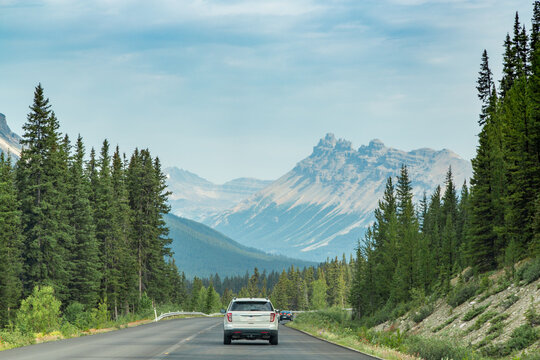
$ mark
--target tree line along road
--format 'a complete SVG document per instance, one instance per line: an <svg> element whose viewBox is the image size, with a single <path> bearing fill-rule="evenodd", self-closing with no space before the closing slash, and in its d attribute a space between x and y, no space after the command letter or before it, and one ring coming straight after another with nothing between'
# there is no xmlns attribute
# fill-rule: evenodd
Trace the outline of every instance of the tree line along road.
<svg viewBox="0 0 540 360"><path fill-rule="evenodd" d="M163 360L194 359L198 360L211 359L282 359L292 360L343 359L370 360L375 358L325 342L284 326L279 327L279 346L272 346L266 341L235 341L230 345L223 345L222 317L218 318L198 318L169 320L106 333L39 344L0 352L0 359L19 360L57 360L70 359L97 360L128 359Z"/></svg>

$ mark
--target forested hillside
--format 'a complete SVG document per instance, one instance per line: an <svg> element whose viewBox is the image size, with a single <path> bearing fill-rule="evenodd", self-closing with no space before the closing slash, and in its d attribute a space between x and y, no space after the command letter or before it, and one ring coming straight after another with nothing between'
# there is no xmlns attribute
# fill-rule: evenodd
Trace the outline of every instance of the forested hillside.
<svg viewBox="0 0 540 360"><path fill-rule="evenodd" d="M481 128L476 156L473 160L473 174L470 191L465 184L459 194L449 170L443 192L440 188L420 199L419 207L415 211L407 168L403 167L395 187L390 177L387 182L385 194L375 213L376 220L358 251L358 258L351 298L357 317L373 314L383 307L391 308L410 299L413 294L448 294L451 290L450 279L469 266L477 273L507 267L512 275L515 262L527 257L539 257L540 250L540 1L535 1L530 36L516 13L512 36L508 34L504 43L505 49L502 78L497 89L489 63L487 51L483 52L477 88L482 107L478 122Z"/></svg>
<svg viewBox="0 0 540 360"><path fill-rule="evenodd" d="M116 317L134 311L143 295L161 302L175 302L178 292L175 286L182 280L171 257L170 241L163 217L168 211L166 186L159 159L153 158L148 150L137 150L128 158L117 148L111 153L109 142L105 140L98 156L92 148L87 162L85 158L85 148L81 136L72 144L68 136L59 133L59 122L39 84L36 88L21 141L23 149L15 167L5 153L0 155L0 327L15 319L16 311L22 299L36 292L33 288L51 286L63 309L75 304L89 311L99 304Z"/></svg>
<svg viewBox="0 0 540 360"><path fill-rule="evenodd" d="M187 277L191 278L196 275L200 277L208 277L217 273L222 277L244 274L247 269L252 269L256 267L262 271L280 271L293 265L302 268L315 264L311 262L275 255L268 254L256 249L244 246L203 224L187 219L178 217L168 213L164 218L170 231L169 236L172 240L170 247L173 252L173 257Z"/></svg>

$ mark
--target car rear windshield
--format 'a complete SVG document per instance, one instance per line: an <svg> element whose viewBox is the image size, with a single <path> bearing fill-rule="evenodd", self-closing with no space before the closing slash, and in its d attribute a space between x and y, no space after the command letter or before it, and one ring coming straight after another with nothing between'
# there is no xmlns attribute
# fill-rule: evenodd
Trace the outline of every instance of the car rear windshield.
<svg viewBox="0 0 540 360"><path fill-rule="evenodd" d="M241 301L237 301L232 304L230 311L235 311L274 311L270 302L261 302L247 301L245 302Z"/></svg>

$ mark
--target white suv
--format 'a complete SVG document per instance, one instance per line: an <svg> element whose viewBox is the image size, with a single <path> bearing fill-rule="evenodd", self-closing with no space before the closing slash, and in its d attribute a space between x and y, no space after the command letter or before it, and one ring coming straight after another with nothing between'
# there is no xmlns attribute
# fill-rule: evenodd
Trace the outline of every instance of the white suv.
<svg viewBox="0 0 540 360"><path fill-rule="evenodd" d="M265 298L234 298L229 305L224 318L224 344L231 344L231 340L244 339L252 340L259 339L269 340L270 344L274 345L278 345L278 329L279 319L274 308L269 299Z"/></svg>

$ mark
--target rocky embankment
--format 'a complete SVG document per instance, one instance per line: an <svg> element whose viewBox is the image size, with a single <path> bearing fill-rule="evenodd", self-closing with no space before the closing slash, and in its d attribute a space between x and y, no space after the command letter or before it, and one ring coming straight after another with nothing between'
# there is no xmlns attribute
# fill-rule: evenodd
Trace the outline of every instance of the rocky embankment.
<svg viewBox="0 0 540 360"><path fill-rule="evenodd" d="M465 270L459 278L453 280L453 290L447 298L430 301L426 299L413 310L398 319L378 325L375 329L381 331L395 329L428 338L435 337L449 339L470 347L489 357L503 357L515 355L540 353L540 280L538 276L540 260L522 263L513 277L506 271L497 271L474 280L471 270Z"/></svg>

